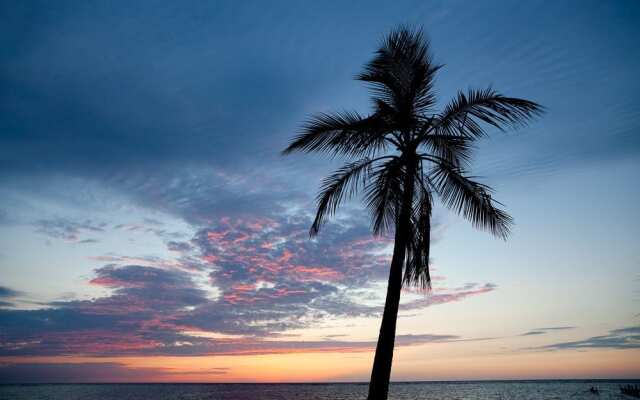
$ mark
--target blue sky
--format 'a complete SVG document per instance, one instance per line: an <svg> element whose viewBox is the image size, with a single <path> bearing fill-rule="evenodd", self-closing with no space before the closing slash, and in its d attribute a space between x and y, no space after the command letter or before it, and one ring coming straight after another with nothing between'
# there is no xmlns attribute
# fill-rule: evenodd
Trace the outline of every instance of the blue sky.
<svg viewBox="0 0 640 400"><path fill-rule="evenodd" d="M479 365L500 355L502 367L486 373L457 374L442 367L442 378L509 377L510 366L529 357L572 365L577 348L612 362L575 373L581 376L638 376L638 306L640 302L638 180L640 174L639 35L640 6L635 2L349 2L144 2L0 2L0 361L4 360L7 375L66 361L95 366L99 379L150 379L174 380L184 376L142 367L133 357L210 357L214 373L190 372L201 379L260 380L259 372L245 376L235 370L239 362L223 359L230 354L274 354L286 374L290 353L351 351L359 357L341 375L311 374L306 379L367 379L371 341L376 337L390 242L369 237L368 222L357 202L350 203L315 242L307 238L315 193L322 177L341 161L305 156L280 157L279 153L311 113L344 109L368 112L367 89L353 79L385 33L400 23L423 27L431 40L437 62L444 64L435 86L442 105L460 89L492 87L506 95L534 100L548 109L544 117L513 133L496 133L479 145L473 171L492 186L517 223L507 243L492 238L442 209L437 209L433 257L437 278L431 298L407 292L399 325L400 345L423 355L455 359L463 349ZM428 368L400 351L396 378L425 379ZM517 377L545 376L533 367ZM102 366L91 357L117 357Z"/></svg>

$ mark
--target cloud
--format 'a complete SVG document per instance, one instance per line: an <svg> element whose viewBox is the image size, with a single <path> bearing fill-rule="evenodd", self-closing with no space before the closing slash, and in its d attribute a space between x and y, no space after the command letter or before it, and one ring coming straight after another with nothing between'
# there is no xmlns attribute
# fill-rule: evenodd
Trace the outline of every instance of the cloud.
<svg viewBox="0 0 640 400"><path fill-rule="evenodd" d="M95 269L89 284L109 289L109 295L88 300L53 301L47 304L48 308L36 310L0 310L0 355L153 355L256 354L303 351L359 351L371 348L371 343L328 340L313 342L284 340L287 330L311 327L329 318L342 317L377 317L382 313L383 299L376 296L376 284L387 279L389 239L373 238L358 220L351 219L328 225L322 237L309 241L307 231L309 218L286 216L275 218L246 216L241 218L223 217L196 231L192 239L179 245L167 244L176 254L174 261L154 257L101 256L95 259L109 264ZM431 295L407 302L402 309L417 309L456 301L495 290L495 285L474 283L457 288L436 287ZM423 341L453 339L428 335L398 339L408 345Z"/></svg>
<svg viewBox="0 0 640 400"><path fill-rule="evenodd" d="M192 246L190 243L186 242L168 241L167 246L168 250L183 253L188 252L192 250Z"/></svg>
<svg viewBox="0 0 640 400"><path fill-rule="evenodd" d="M9 363L0 365L0 384L19 383L88 383L111 382L134 382L166 379L180 375L223 375L228 372L228 368L213 368L205 370L187 371L176 371L170 368L152 368L130 367L122 363L110 362L97 362L65 363Z"/></svg>
<svg viewBox="0 0 640 400"><path fill-rule="evenodd" d="M376 345L376 340L360 341L336 340L306 341L278 340L263 340L244 343L237 343L228 351L224 351L219 354L232 355L254 355L288 353L303 352L307 353L314 352L339 352L348 353L369 352L374 350ZM396 346L399 347L419 345L433 343L443 343L459 341L461 337L453 335L417 334L396 335Z"/></svg>
<svg viewBox="0 0 640 400"><path fill-rule="evenodd" d="M536 328L533 330L552 331L569 330L576 329L576 327L574 326L555 326L553 327L548 327Z"/></svg>
<svg viewBox="0 0 640 400"><path fill-rule="evenodd" d="M126 195L128 199L141 206L174 215L195 226L204 226L223 217L238 218L250 216L254 218L263 217L279 217L289 213L288 207L293 204L309 206L311 194L303 193L291 186L292 177L283 178L281 168L269 163L258 169L237 165L232 169L225 169L214 167L183 166L163 171L156 170L137 174L126 173L120 178L111 183L115 190ZM313 180L313 175L309 175L307 180ZM150 227L156 231L160 228Z"/></svg>
<svg viewBox="0 0 640 400"><path fill-rule="evenodd" d="M4 286L0 286L0 307L13 307L16 305L11 301L15 298L24 295L24 293Z"/></svg>
<svg viewBox="0 0 640 400"><path fill-rule="evenodd" d="M529 331L522 334L519 336L527 336L542 335L547 333L548 332L537 330L531 330L533 331Z"/></svg>
<svg viewBox="0 0 640 400"><path fill-rule="evenodd" d="M96 223L90 220L85 220L80 222L65 218L55 218L53 219L39 220L33 223L36 229L36 231L49 237L56 239L60 239L72 242L81 243L93 243L97 241L94 239L80 239L80 234L93 233L100 233L105 231L106 223Z"/></svg>
<svg viewBox="0 0 640 400"><path fill-rule="evenodd" d="M571 326L558 326L556 327L550 327L536 328L522 334L519 336L526 336L541 335L549 333L551 331L558 331L575 329L577 327Z"/></svg>
<svg viewBox="0 0 640 400"><path fill-rule="evenodd" d="M552 350L575 349L635 349L640 348L640 326L634 326L612 330L606 335L591 337L587 339L576 341L562 342L539 347L536 349Z"/></svg>
<svg viewBox="0 0 640 400"><path fill-rule="evenodd" d="M160 299L147 299L142 306L133 295L122 299L109 298L94 302L66 302L64 308L51 310L0 312L0 316L4 329L1 334L0 355L8 356L31 355L80 355L103 356L142 355L245 355L304 352L352 352L371 351L375 346L375 341L323 340L319 341L283 340L288 335L276 335L272 338L241 335L219 335L192 325L181 324L176 316L183 309L175 304L192 304L200 302L187 300L175 301L173 294L168 301L162 294ZM456 335L418 334L414 335L398 335L396 342L398 346L410 346L419 344L449 342L462 340ZM169 290L162 284L157 290ZM220 314L214 314L211 318L220 318Z"/></svg>
<svg viewBox="0 0 640 400"><path fill-rule="evenodd" d="M401 305L400 310L407 310L418 309L441 304L460 301L472 296L491 292L497 289L497 285L491 283L487 283L483 285L476 283L470 283L460 288L444 289L437 289L431 294Z"/></svg>
<svg viewBox="0 0 640 400"><path fill-rule="evenodd" d="M17 297L23 295L23 293L19 291L3 286L0 286L0 298L10 298Z"/></svg>
<svg viewBox="0 0 640 400"><path fill-rule="evenodd" d="M154 219L145 218L142 222L138 223L117 224L113 228L117 230L121 230L129 232L144 234L145 233L149 233L169 241L184 238L184 233L163 228L163 223Z"/></svg>

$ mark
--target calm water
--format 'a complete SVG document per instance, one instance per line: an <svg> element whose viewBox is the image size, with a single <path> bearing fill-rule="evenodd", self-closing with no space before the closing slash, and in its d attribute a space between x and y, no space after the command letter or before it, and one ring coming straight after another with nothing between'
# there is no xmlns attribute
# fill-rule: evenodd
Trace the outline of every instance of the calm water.
<svg viewBox="0 0 640 400"><path fill-rule="evenodd" d="M137 400L142 399L165 400L192 400L211 399L238 400L259 399L257 400L288 399L322 400L329 399L365 399L367 388L366 384L87 384L57 384L55 385L0 385L0 399L5 400L39 399L56 400ZM404 383L391 384L390 398L395 400L438 399L442 400L465 399L483 400L488 399L520 399L527 400L550 399L631 399L619 393L619 385L629 383L640 384L640 381L513 381L509 382L450 382ZM596 386L601 390L599 395L590 394L588 390L591 386Z"/></svg>

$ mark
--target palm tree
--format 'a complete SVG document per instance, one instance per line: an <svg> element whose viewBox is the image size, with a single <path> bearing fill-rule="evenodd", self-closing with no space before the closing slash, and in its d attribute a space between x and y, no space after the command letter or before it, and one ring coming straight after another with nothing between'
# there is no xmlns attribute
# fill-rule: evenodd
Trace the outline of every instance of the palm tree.
<svg viewBox="0 0 640 400"><path fill-rule="evenodd" d="M504 96L491 89L459 92L440 113L434 111L436 99L433 87L435 75L441 66L434 64L427 41L421 31L400 27L386 37L372 59L356 79L367 83L372 91L373 111L367 117L353 112L314 115L283 152L321 152L354 159L323 180L317 200L317 213L310 230L312 236L317 235L326 218L335 213L340 204L362 190L364 202L371 214L373 234L378 235L394 231L394 246L384 310L372 371L368 399L386 399L392 363L398 309L403 285L430 290L429 268L431 217L434 195L438 195L444 204L467 219L475 226L503 239L508 236L512 219L492 197L490 188L472 179L467 173L474 142L486 135L485 127L493 127L502 130L525 124L533 117L542 113L542 107L532 101Z"/></svg>

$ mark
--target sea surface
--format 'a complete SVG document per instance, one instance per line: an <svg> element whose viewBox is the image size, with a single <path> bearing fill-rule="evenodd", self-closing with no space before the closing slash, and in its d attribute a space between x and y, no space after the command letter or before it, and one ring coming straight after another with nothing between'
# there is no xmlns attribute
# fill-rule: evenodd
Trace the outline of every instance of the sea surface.
<svg viewBox="0 0 640 400"><path fill-rule="evenodd" d="M204 399L249 400L301 399L308 400L339 400L366 399L367 385L356 383L341 383L339 384L50 384L0 385L0 400L45 400L140 400L144 399L163 400L199 400ZM398 400L437 399L442 400L465 399L479 400L508 399L537 400L542 399L633 399L620 394L619 386L629 384L639 385L640 381L619 381L601 380L593 381L502 381L394 383L390 389L390 399ZM589 392L591 385L599 388L600 394L596 395Z"/></svg>

